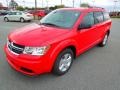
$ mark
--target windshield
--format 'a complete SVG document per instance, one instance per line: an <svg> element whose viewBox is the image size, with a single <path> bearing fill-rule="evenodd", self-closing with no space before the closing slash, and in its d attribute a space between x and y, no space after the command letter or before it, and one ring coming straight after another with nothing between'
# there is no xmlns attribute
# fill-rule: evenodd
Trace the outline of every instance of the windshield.
<svg viewBox="0 0 120 90"><path fill-rule="evenodd" d="M41 19L40 23L46 25L50 25L59 27L64 28L71 28L74 24L78 18L80 14L80 12L79 11L67 10L57 10L55 11L54 11L49 14L42 19Z"/></svg>

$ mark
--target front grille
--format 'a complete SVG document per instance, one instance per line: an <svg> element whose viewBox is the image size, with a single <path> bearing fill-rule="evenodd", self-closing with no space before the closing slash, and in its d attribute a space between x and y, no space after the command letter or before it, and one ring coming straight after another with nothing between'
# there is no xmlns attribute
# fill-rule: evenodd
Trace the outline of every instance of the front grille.
<svg viewBox="0 0 120 90"><path fill-rule="evenodd" d="M17 44L10 41L8 41L8 45L7 43L8 47L8 49L12 52L16 54L20 54L23 53L24 49L24 46L20 45Z"/></svg>

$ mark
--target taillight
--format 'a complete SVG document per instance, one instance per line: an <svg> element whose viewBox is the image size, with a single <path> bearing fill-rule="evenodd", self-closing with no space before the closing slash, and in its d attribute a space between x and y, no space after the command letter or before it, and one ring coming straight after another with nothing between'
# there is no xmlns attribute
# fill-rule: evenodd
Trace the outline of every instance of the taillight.
<svg viewBox="0 0 120 90"><path fill-rule="evenodd" d="M33 15L28 15L26 16L31 17Z"/></svg>

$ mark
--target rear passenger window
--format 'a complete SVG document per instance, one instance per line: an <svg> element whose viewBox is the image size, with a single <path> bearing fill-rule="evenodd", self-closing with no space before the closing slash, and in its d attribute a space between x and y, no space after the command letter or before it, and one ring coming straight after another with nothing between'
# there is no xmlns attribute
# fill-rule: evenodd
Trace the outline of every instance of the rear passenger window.
<svg viewBox="0 0 120 90"><path fill-rule="evenodd" d="M104 21L111 19L110 18L109 14L107 12L103 12L104 17Z"/></svg>
<svg viewBox="0 0 120 90"><path fill-rule="evenodd" d="M100 23L104 21L103 14L102 12L94 12L95 22L95 24Z"/></svg>
<svg viewBox="0 0 120 90"><path fill-rule="evenodd" d="M16 12L12 12L12 15L16 15L18 13Z"/></svg>
<svg viewBox="0 0 120 90"><path fill-rule="evenodd" d="M17 15L22 15L22 13L21 12L17 12Z"/></svg>

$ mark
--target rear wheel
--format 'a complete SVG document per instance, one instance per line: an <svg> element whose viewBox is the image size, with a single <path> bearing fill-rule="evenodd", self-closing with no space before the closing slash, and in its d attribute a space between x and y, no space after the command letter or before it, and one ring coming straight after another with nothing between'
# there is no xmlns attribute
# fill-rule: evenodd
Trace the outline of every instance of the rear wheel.
<svg viewBox="0 0 120 90"><path fill-rule="evenodd" d="M100 47L104 47L107 43L109 35L110 34L106 33L103 40L102 41L99 45Z"/></svg>
<svg viewBox="0 0 120 90"><path fill-rule="evenodd" d="M25 22L24 18L20 18L20 22L23 22L21 23Z"/></svg>
<svg viewBox="0 0 120 90"><path fill-rule="evenodd" d="M8 22L9 20L6 16L4 19L5 22Z"/></svg>
<svg viewBox="0 0 120 90"><path fill-rule="evenodd" d="M73 51L70 49L65 49L65 50L61 52L58 56L53 68L53 74L58 75L62 75L66 73L70 68L72 64L74 57Z"/></svg>

